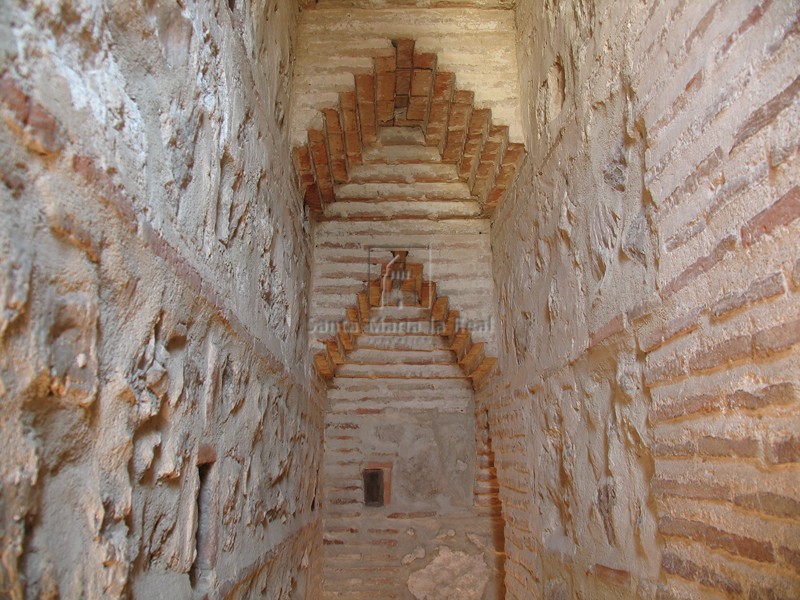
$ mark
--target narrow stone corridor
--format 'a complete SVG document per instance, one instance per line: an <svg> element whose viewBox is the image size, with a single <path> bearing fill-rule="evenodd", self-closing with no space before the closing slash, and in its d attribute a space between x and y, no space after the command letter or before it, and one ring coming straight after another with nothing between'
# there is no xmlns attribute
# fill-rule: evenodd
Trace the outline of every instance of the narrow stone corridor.
<svg viewBox="0 0 800 600"><path fill-rule="evenodd" d="M703 599L790 600L800 597L800 8L798 0L59 0L7 0L0 16L0 598L360 600L699 600Z"/></svg>

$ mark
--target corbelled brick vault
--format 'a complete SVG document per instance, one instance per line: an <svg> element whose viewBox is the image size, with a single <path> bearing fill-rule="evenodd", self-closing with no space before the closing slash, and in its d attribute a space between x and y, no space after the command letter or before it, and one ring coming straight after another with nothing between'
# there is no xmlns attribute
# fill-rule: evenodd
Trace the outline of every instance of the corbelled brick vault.
<svg viewBox="0 0 800 600"><path fill-rule="evenodd" d="M6 0L0 17L0 598L366 600L636 599L653 600L795 600L800 591L800 1L794 0L76 0Z"/></svg>

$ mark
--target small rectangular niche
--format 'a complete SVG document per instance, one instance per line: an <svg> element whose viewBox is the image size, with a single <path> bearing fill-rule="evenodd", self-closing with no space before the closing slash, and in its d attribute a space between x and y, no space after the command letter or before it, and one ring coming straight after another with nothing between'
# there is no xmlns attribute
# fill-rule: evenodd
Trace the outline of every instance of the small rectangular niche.
<svg viewBox="0 0 800 600"><path fill-rule="evenodd" d="M369 468L363 470L364 505L370 507L380 507L384 506L384 473L383 469L377 468Z"/></svg>
<svg viewBox="0 0 800 600"><path fill-rule="evenodd" d="M214 472L216 453L210 446L204 444L199 447L197 458L197 469L198 485L196 503L195 556L189 575L192 587L196 590L201 589L207 582L203 579L214 569L216 562L217 540L217 526L216 522L217 502L217 479Z"/></svg>

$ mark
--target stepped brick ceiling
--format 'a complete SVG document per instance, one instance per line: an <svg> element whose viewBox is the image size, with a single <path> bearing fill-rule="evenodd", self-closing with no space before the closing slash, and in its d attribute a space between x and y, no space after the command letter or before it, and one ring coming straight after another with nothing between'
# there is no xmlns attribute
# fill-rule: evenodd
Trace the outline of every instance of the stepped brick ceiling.
<svg viewBox="0 0 800 600"><path fill-rule="evenodd" d="M436 282L424 279L424 264L406 262L407 251L392 251L393 259L380 265L380 275L368 282L366 290L357 294L356 303L345 310L345 318L338 326L337 335L324 341L325 349L315 355L314 362L319 374L327 380L335 379L339 390L355 385L363 392L384 388L391 383L411 379L437 386L468 387L480 388L496 364L496 358L485 355L485 342L474 342L469 329L460 325L460 313L450 308L448 296L436 296Z"/></svg>
<svg viewBox="0 0 800 600"><path fill-rule="evenodd" d="M454 73L437 69L437 54L416 51L414 39L395 39L389 49L373 57L373 71L353 73L355 89L339 93L336 107L322 109L322 127L308 129L306 143L294 148L293 157L307 205L316 219L466 218L489 217L504 197L525 154L524 145L509 141L509 126L493 123L491 109L475 107L474 92L458 88Z"/></svg>

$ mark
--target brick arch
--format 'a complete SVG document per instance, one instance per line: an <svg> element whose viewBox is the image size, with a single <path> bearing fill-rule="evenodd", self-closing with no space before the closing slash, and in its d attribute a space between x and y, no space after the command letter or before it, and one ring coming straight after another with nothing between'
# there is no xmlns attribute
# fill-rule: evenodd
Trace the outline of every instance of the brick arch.
<svg viewBox="0 0 800 600"><path fill-rule="evenodd" d="M474 106L474 92L457 88L455 73L438 69L437 54L416 51L414 39L394 39L389 53L374 57L371 73L354 73L355 89L339 93L336 107L321 109L322 127L307 130L307 142L293 149L293 157L305 201L315 219L325 218L327 206L343 200L345 185L353 182L355 169L366 163L381 162L370 157L371 149L382 146L381 132L394 131L397 140L398 128L407 128L418 134L413 142L439 153L426 161L453 166L452 174L446 174L447 181L460 181L459 198L468 198L478 209L468 216L489 216L502 201L525 155L524 145L509 141L509 126L493 123L491 110ZM399 200L417 200L419 194L410 189L407 199L400 195ZM439 200L448 200L446 191L440 193ZM415 159L411 158L404 164L415 164ZM435 177L427 183L437 182Z"/></svg>
<svg viewBox="0 0 800 600"><path fill-rule="evenodd" d="M419 263L406 263L403 256L401 262L393 265L393 261L381 264L380 274L368 282L365 290L357 294L355 305L346 308L344 320L337 324L337 335L322 341L325 348L314 356L314 364L320 376L328 382L341 374L341 367L347 368L359 364L359 359L354 359L352 352L363 346L364 338L379 332L388 324L391 335L382 334L387 341L402 347L405 336L430 338L432 348L444 351L445 356L433 364L455 364L476 391L484 386L496 368L497 359L486 354L486 343L474 341L470 330L461 321L459 312L451 308L448 296L437 295L437 283L424 278L424 266ZM382 305L384 294L392 289L391 273L398 270L408 275L399 287L414 299L404 307L415 311L412 316L393 313L396 307ZM403 365L403 360L383 358L395 366ZM371 374L369 378L378 379L379 375ZM377 315L379 319L375 326L373 320ZM387 356L392 353L385 347Z"/></svg>

